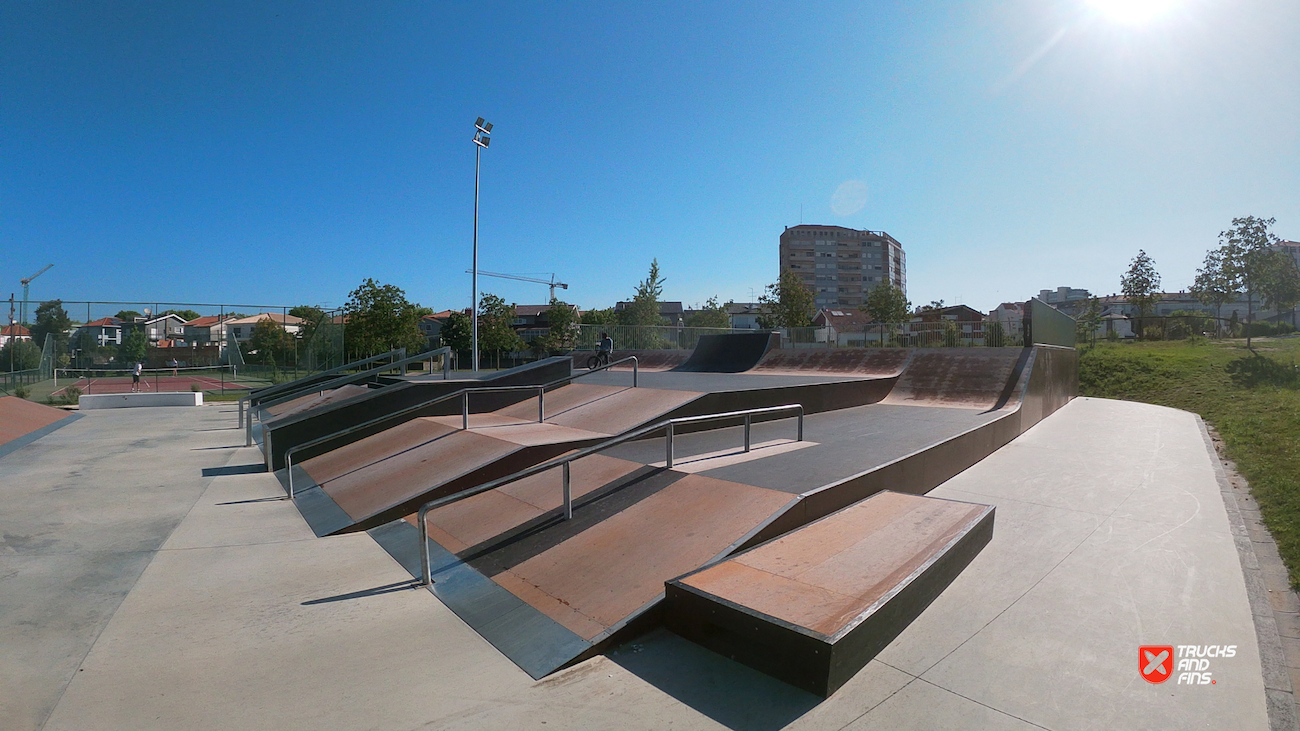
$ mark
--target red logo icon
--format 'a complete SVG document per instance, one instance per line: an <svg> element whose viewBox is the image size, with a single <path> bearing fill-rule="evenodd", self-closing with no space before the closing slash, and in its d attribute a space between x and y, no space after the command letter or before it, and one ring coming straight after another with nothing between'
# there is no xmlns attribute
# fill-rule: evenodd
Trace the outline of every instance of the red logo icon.
<svg viewBox="0 0 1300 731"><path fill-rule="evenodd" d="M1141 676L1147 681L1154 684L1163 683L1171 677L1174 660L1174 646L1139 646L1139 668Z"/></svg>

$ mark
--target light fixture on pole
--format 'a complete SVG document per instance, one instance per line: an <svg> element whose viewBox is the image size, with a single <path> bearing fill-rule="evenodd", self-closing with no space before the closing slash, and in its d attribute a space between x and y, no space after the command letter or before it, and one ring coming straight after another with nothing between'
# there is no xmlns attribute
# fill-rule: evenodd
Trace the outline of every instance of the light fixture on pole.
<svg viewBox="0 0 1300 731"><path fill-rule="evenodd" d="M477 310L478 306L478 256L477 241L479 190L479 168L481 152L490 145L490 135L493 125L480 117L475 122L476 131L473 140L476 146L475 190L474 207L472 280L472 298L471 302L472 322L472 370L476 374L479 369L478 314Z"/></svg>

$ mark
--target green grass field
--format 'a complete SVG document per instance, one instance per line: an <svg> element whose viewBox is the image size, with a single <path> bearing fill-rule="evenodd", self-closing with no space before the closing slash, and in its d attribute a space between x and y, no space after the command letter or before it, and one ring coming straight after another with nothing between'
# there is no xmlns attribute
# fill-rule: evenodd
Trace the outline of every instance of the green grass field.
<svg viewBox="0 0 1300 731"><path fill-rule="evenodd" d="M1101 344L1081 352L1080 395L1130 400L1174 407L1199 414L1222 435L1227 454L1247 481L1290 573L1292 585L1300 589L1300 374L1297 370L1300 337L1254 339L1254 353L1246 349L1244 340L1214 341L1199 339L1192 341Z"/></svg>

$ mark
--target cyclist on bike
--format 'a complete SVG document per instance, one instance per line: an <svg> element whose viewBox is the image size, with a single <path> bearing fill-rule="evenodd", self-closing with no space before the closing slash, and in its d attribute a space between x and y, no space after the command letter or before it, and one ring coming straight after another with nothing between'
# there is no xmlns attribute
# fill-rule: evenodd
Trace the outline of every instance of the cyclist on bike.
<svg viewBox="0 0 1300 731"><path fill-rule="evenodd" d="M597 351L587 362L587 368L594 369L609 364L613 348L613 342L607 332L602 332Z"/></svg>

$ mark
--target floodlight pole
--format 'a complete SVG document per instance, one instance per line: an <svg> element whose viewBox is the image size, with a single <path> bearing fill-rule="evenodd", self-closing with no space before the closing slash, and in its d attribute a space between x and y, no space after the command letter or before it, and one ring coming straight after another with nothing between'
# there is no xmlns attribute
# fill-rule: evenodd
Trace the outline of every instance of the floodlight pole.
<svg viewBox="0 0 1300 731"><path fill-rule="evenodd" d="M479 367L478 319L477 307L478 297L478 258L477 239L479 196L479 173L481 152L482 148L477 142L477 136L475 141L476 153L474 213L472 267L472 295L471 302L472 324L472 372L477 374Z"/></svg>
<svg viewBox="0 0 1300 731"><path fill-rule="evenodd" d="M481 151L490 145L490 134L493 125L480 117L476 120L475 127L476 131L473 139L476 149L474 215L473 233L472 272L472 299L471 303L472 323L472 370L476 375L479 369L478 315L477 311L478 299L478 265L477 231L478 225L479 191L479 178Z"/></svg>

